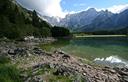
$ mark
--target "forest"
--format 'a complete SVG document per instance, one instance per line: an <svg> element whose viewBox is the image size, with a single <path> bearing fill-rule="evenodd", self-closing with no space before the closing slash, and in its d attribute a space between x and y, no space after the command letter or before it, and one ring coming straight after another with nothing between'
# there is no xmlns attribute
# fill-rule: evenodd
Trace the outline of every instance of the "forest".
<svg viewBox="0 0 128 82"><path fill-rule="evenodd" d="M17 3L16 2L15 0L0 0L0 11L3 11L0 14L0 38L5 37L11 39L21 39L25 37L26 36L44 37L53 37L51 36L57 37L59 33L61 35L68 36L70 34L68 30L67 32L68 29L61 27L59 27L59 30L62 30L57 32L56 34L54 30L54 26L50 25L50 24L43 20L39 17L37 12L35 10L31 11L28 10L22 7ZM53 31L54 33L52 33Z"/></svg>

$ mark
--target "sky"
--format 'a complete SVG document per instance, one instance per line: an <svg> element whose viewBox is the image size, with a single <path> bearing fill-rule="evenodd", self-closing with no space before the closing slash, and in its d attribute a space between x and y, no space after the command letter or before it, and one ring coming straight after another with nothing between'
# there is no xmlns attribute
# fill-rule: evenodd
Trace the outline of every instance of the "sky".
<svg viewBox="0 0 128 82"><path fill-rule="evenodd" d="M95 8L97 11L102 10L106 10L106 9L114 13L118 13L128 8L128 0L17 0L21 5L27 8L32 10L36 10L38 12L43 15L52 16L64 17L67 14L72 13L76 13L82 11L84 11L90 8Z"/></svg>

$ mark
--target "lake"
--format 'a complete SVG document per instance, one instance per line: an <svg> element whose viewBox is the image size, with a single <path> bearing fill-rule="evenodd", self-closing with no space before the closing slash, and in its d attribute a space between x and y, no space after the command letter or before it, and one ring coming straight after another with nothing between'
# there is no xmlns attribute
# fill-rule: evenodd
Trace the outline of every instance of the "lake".
<svg viewBox="0 0 128 82"><path fill-rule="evenodd" d="M112 66L127 66L128 68L128 37L85 37L81 38L76 38L69 40L62 40L62 39L57 41L50 44L41 45L42 48L44 49L52 52L53 51L56 49L60 49L72 55L74 55L82 57L95 62L96 64L100 64Z"/></svg>

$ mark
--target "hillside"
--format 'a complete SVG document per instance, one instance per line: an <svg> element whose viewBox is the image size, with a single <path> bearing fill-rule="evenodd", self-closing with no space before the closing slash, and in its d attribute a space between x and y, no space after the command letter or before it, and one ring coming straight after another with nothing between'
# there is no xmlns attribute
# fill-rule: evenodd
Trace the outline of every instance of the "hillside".
<svg viewBox="0 0 128 82"><path fill-rule="evenodd" d="M0 37L6 37L11 39L16 38L20 38L26 36L38 36L43 37L52 35L50 33L50 31L51 25L44 21L38 17L36 11L30 11L23 8L14 0L1 0L0 3L0 11L3 11L0 14Z"/></svg>
<svg viewBox="0 0 128 82"><path fill-rule="evenodd" d="M51 26L52 25L42 19L38 16L38 12L34 11L36 10L31 11L26 9L21 6L14 0L1 0L0 3L0 11L3 11L0 14L0 38L5 37L9 38L10 39L21 39L25 37L26 36L44 37L49 37L53 36L52 31L54 28ZM63 29L61 33L63 34L64 31L68 29Z"/></svg>

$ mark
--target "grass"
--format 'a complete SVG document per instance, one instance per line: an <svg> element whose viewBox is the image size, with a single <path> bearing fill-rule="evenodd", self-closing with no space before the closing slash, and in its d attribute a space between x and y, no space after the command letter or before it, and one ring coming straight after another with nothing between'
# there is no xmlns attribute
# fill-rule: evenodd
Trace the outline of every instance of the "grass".
<svg viewBox="0 0 128 82"><path fill-rule="evenodd" d="M8 57L4 56L0 56L0 64L6 64L10 62L10 59Z"/></svg>
<svg viewBox="0 0 128 82"><path fill-rule="evenodd" d="M126 37L126 35L73 35L77 38L87 37L85 38L89 37Z"/></svg>
<svg viewBox="0 0 128 82"><path fill-rule="evenodd" d="M81 63L89 65L93 67L100 67L100 68L104 67L104 65L96 64L95 62L88 59L77 57L79 58Z"/></svg>
<svg viewBox="0 0 128 82"><path fill-rule="evenodd" d="M68 77L62 76L55 76L51 75L49 79L49 82L73 82L73 80Z"/></svg>
<svg viewBox="0 0 128 82"><path fill-rule="evenodd" d="M3 82L21 82L19 74L20 74L18 70L13 66L7 65L0 65L0 81Z"/></svg>
<svg viewBox="0 0 128 82"><path fill-rule="evenodd" d="M4 56L0 56L0 82L22 82L20 78L20 71L14 66L9 63L10 61L10 59Z"/></svg>

